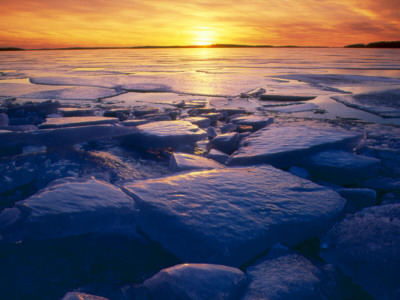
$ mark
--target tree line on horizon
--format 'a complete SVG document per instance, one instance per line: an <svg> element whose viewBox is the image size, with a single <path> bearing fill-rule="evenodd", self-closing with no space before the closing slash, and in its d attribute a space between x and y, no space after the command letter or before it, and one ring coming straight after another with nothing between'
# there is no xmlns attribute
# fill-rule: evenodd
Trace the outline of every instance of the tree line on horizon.
<svg viewBox="0 0 400 300"><path fill-rule="evenodd" d="M77 50L112 49L140 49L163 48L255 48L259 47L266 48L323 48L328 48L330 47L318 46L299 46L291 45L283 46L261 45L252 45L230 44L211 44L213 45L200 46L196 45L178 46L150 46L116 47L77 47L57 48L53 48L33 49L36 50ZM357 44L352 44L344 46L344 48L400 48L400 41L382 41L378 42L374 42L366 44L359 43ZM15 47L0 47L0 51L22 51L27 49Z"/></svg>

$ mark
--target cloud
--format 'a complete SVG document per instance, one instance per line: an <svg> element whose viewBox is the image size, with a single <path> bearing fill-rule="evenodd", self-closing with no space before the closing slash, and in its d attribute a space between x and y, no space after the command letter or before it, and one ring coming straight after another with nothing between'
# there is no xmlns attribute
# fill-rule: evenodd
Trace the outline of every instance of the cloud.
<svg viewBox="0 0 400 300"><path fill-rule="evenodd" d="M77 0L56 1L52 0L18 0L5 2L0 0L3 15L0 27L0 46L44 47L49 46L59 47L68 46L113 46L189 44L193 42L196 31L206 27L213 31L217 43L226 43L320 45L340 46L356 42L367 42L385 39L397 39L400 31L400 14L396 1L386 0L379 2L368 0L328 0L324 1L308 0L299 1L277 0L245 0L241 1L213 0L177 0L172 2L164 0L143 1L133 0L89 0L85 1Z"/></svg>

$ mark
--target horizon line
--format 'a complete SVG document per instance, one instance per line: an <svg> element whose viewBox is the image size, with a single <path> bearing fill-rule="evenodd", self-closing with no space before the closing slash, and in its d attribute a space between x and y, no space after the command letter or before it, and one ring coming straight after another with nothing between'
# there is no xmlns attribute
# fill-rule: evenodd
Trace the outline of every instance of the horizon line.
<svg viewBox="0 0 400 300"><path fill-rule="evenodd" d="M378 42L374 42L366 44L353 44L341 46L309 46L287 45L261 45L239 44L226 44L220 43L205 45L172 45L162 46L158 45L136 46L129 46L121 47L113 46L105 47L107 46L91 47L66 47L48 48L28 49L16 47L0 47L0 51L16 51L20 50L24 51L47 50L85 50L108 49L155 49L178 48L400 48L400 41L382 41Z"/></svg>

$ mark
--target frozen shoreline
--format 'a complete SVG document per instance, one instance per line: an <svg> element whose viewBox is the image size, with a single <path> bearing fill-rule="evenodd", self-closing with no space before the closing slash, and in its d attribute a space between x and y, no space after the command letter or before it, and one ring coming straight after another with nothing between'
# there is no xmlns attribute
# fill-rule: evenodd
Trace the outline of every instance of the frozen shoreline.
<svg viewBox="0 0 400 300"><path fill-rule="evenodd" d="M148 299L160 297L191 297L251 299L256 295L264 297L345 298L395 299L398 295L400 241L398 236L400 195L400 146L399 119L386 119L347 107L329 98L341 90L349 93L379 95L399 87L400 79L396 77L312 74L279 75L282 79L259 76L240 76L222 73L224 66L205 72L192 72L185 68L186 76L164 73L155 76L151 66L143 66L148 75L123 74L115 75L115 68L94 66L78 71L76 62L66 72L61 65L53 69L24 70L16 68L2 73L0 84L0 262L5 268L0 273L0 293L10 298L27 299L34 296L44 299L60 298L70 290L115 299ZM260 95L268 95L268 100L260 100Z"/></svg>

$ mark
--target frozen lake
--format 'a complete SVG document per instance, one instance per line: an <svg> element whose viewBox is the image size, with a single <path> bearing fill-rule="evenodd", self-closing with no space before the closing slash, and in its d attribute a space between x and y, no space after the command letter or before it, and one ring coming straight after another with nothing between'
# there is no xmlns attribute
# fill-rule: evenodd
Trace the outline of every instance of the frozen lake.
<svg viewBox="0 0 400 300"><path fill-rule="evenodd" d="M399 92L400 84L400 57L398 49L297 48L203 48L201 49L135 49L89 50L25 51L0 53L0 99L12 97L24 100L59 100L84 102L92 106L93 100L105 99L121 106L136 106L146 102L162 104L183 100L200 99L207 99L211 106L226 106L252 108L263 107L267 110L282 111L276 103L262 102L240 98L241 94L263 87L266 94L293 95L311 95L317 97L310 101L311 105L284 109L283 113L292 112L295 116L317 118L355 118L374 123L399 124L400 108ZM388 101L380 102L380 98L385 96L388 90L393 91ZM371 102L369 94L378 93ZM227 98L232 98L233 102L226 103ZM348 96L353 94L361 97Z"/></svg>
<svg viewBox="0 0 400 300"><path fill-rule="evenodd" d="M89 299L108 300L145 299L400 299L400 130L400 54L396 49L300 48L201 48L195 49L139 49L0 52L0 299Z"/></svg>

